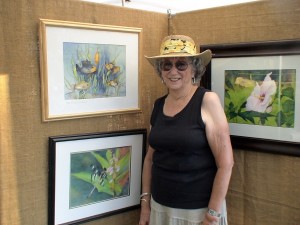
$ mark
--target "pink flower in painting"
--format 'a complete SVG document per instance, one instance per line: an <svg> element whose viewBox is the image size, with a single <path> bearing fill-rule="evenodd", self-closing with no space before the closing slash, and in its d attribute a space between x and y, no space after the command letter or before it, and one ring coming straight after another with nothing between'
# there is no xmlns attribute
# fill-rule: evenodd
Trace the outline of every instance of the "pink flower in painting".
<svg viewBox="0 0 300 225"><path fill-rule="evenodd" d="M271 79L270 75L271 77L272 72L268 73L264 79L264 80L260 86L256 81L256 85L250 96L248 97L246 105L246 109L247 111L266 112L271 112L272 110L272 106L271 108L270 104L272 100L272 94L273 96L276 92L276 88L277 89L275 81Z"/></svg>

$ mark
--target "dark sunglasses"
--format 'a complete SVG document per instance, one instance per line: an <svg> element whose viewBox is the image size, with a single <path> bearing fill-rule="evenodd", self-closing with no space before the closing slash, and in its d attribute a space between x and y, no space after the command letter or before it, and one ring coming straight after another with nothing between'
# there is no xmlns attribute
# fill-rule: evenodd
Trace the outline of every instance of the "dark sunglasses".
<svg viewBox="0 0 300 225"><path fill-rule="evenodd" d="M189 63L185 61L176 61L175 64L176 69L180 71L184 71L189 67L187 66L191 63ZM170 61L163 61L162 63L161 61L160 67L162 71L170 71L172 68L174 64Z"/></svg>

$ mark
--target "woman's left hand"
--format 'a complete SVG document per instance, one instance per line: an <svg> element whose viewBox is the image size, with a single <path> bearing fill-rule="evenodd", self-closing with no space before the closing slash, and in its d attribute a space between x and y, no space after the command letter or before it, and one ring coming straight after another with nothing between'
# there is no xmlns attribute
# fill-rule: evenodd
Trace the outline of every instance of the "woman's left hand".
<svg viewBox="0 0 300 225"><path fill-rule="evenodd" d="M219 223L219 218L214 216L212 216L207 213L206 214L204 220L199 224L202 225L218 225Z"/></svg>

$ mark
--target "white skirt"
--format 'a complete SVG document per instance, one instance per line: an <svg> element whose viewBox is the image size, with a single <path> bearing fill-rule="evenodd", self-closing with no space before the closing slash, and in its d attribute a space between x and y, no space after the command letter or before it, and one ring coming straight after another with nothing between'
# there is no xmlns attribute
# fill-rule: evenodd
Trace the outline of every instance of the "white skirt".
<svg viewBox="0 0 300 225"><path fill-rule="evenodd" d="M203 220L204 219L208 209L207 208L195 209L184 209L172 208L164 206L156 202L152 199L151 200L151 207L150 224L148 225L200 225ZM221 217L219 220L219 224L217 225L228 225L227 221L227 217L226 202L224 201L221 211Z"/></svg>

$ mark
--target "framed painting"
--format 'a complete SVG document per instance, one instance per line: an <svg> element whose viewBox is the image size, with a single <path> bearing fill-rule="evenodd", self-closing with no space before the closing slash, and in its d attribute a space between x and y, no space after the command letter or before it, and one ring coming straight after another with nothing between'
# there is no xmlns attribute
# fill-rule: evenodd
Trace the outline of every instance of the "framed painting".
<svg viewBox="0 0 300 225"><path fill-rule="evenodd" d="M140 129L136 130L120 131L116 132L83 134L64 136L49 137L49 188L48 223L50 225L83 223L92 220L133 209L138 208L140 204L141 182L141 178L143 159L145 155L146 137L146 129Z"/></svg>
<svg viewBox="0 0 300 225"><path fill-rule="evenodd" d="M231 44L209 45L201 46L201 51L211 49L213 53L213 57L202 82L202 85L217 93L223 105L230 129L232 142L233 146L238 148L291 155L300 156L300 63L300 40L286 40L282 41L277 41L246 43Z"/></svg>
<svg viewBox="0 0 300 225"><path fill-rule="evenodd" d="M132 113L140 111L139 94L139 52L141 28L112 26L104 25L40 19L40 33L39 37L40 53L40 63L42 94L42 117L43 121L47 121L88 117L120 113Z"/></svg>

